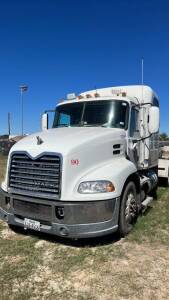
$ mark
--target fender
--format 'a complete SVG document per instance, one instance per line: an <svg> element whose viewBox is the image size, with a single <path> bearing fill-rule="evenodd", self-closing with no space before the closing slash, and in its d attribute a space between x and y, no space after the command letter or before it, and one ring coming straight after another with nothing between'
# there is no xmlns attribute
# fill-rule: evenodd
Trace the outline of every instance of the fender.
<svg viewBox="0 0 169 300"><path fill-rule="evenodd" d="M79 183L85 181L106 180L107 180L111 181L114 185L115 187L115 191L111 193L106 193L105 192L104 199L109 199L121 196L122 191L125 183L128 177L133 174L137 172L136 166L130 161L128 160L124 157L118 157L101 166L82 177L76 186L76 190L77 190ZM103 193L99 194L96 195L95 193L95 199L97 196L97 200L102 199L103 199ZM90 197L94 195L90 195ZM89 199L89 194L88 197Z"/></svg>

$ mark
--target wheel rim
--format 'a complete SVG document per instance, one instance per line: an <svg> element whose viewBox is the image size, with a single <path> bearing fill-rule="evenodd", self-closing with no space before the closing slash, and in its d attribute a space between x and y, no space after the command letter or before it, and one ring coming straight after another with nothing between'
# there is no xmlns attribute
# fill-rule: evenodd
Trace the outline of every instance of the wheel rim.
<svg viewBox="0 0 169 300"><path fill-rule="evenodd" d="M137 210L137 205L134 193L130 191L127 196L126 206L125 211L125 219L128 224L131 224L134 220L136 216Z"/></svg>

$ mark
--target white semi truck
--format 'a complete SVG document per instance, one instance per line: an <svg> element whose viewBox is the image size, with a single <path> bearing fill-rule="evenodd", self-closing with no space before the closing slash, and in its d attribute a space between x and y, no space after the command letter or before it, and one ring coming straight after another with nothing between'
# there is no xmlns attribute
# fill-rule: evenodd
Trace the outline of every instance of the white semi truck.
<svg viewBox="0 0 169 300"><path fill-rule="evenodd" d="M17 226L71 238L80 238L100 236L118 231L122 237L130 232L137 218L139 211L152 200L152 195L155 193L158 181L158 160L159 148L158 141L159 119L159 102L157 96L149 86L121 86L88 91L79 95L71 94L63 101L57 104L52 128L48 130L48 113L44 113L42 117L42 131L24 138L13 146L9 154L5 179L1 186L0 195L0 218L5 221L11 226Z"/></svg>

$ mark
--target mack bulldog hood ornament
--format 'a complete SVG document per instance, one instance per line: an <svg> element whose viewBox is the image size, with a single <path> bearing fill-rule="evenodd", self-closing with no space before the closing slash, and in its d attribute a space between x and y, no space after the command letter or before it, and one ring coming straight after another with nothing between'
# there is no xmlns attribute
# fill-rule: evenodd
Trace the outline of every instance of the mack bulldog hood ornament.
<svg viewBox="0 0 169 300"><path fill-rule="evenodd" d="M37 140L37 145L40 145L44 142L40 136L36 136Z"/></svg>

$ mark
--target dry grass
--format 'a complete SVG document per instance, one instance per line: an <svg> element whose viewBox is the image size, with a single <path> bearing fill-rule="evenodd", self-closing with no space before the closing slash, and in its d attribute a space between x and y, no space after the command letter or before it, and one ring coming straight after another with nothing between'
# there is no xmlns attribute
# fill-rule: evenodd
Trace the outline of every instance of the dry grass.
<svg viewBox="0 0 169 300"><path fill-rule="evenodd" d="M0 155L0 181L2 181L4 179L6 167L7 160L7 156L5 156L1 154Z"/></svg>
<svg viewBox="0 0 169 300"><path fill-rule="evenodd" d="M6 300L11 299L18 300L25 299L91 300L121 300L127 299L134 300L138 299L153 300L169 299L169 190L160 188L158 199L154 204L153 208L146 214L139 218L134 230L127 238L118 240L113 236L100 239L94 239L86 241L73 241L63 240L45 235L35 234L31 236L21 232L17 234L10 230L5 223L0 222L0 299ZM1 157L0 163L1 169L5 164ZM1 170L1 177L5 171Z"/></svg>

